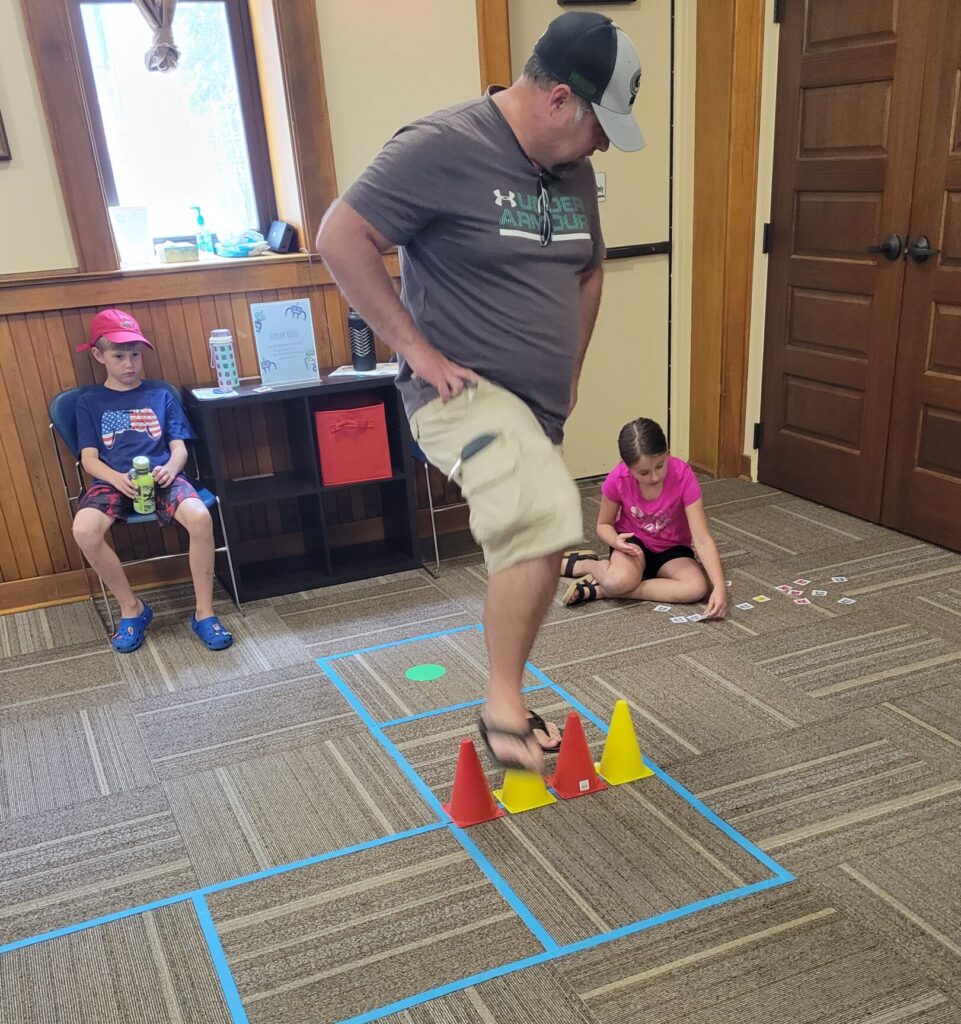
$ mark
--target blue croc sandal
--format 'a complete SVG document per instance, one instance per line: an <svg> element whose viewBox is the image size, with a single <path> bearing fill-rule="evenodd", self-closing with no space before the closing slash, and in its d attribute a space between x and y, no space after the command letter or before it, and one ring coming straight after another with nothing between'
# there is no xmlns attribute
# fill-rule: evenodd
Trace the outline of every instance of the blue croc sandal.
<svg viewBox="0 0 961 1024"><path fill-rule="evenodd" d="M191 628L208 649L213 651L227 649L233 642L232 634L224 628L216 615L208 617L198 621L194 615L191 619Z"/></svg>
<svg viewBox="0 0 961 1024"><path fill-rule="evenodd" d="M121 618L117 632L111 637L111 643L115 651L119 653L132 653L142 646L146 630L153 618L153 612L150 606L145 602L140 602L144 605L140 615L128 618Z"/></svg>

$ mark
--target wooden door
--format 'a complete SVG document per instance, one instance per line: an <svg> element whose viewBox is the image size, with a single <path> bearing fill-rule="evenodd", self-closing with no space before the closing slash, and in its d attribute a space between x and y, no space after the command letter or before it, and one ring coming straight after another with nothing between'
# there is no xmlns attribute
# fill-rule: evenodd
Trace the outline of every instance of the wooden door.
<svg viewBox="0 0 961 1024"><path fill-rule="evenodd" d="M937 0L932 11L910 229L912 242L923 234L940 253L919 261L910 248L907 259L885 481L882 523L961 551L961 87L961 6L954 0Z"/></svg>
<svg viewBox="0 0 961 1024"><path fill-rule="evenodd" d="M879 519L905 263L865 251L891 234L907 233L916 155L930 0L787 0L781 25L772 207L772 248L770 257L762 397L763 440L758 457L761 481L867 519Z"/></svg>

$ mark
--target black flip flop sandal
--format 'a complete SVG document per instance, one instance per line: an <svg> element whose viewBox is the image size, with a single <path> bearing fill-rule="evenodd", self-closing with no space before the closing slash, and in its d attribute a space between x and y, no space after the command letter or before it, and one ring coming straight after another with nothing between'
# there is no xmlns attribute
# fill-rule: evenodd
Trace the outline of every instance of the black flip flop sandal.
<svg viewBox="0 0 961 1024"><path fill-rule="evenodd" d="M575 579L574 566L577 561L586 559L597 560L598 556L596 552L588 549L563 552L567 560L565 567L561 573L561 577Z"/></svg>
<svg viewBox="0 0 961 1024"><path fill-rule="evenodd" d="M550 737L550 732L544 719L536 712L531 709L526 709L529 725L529 731L532 736L535 731L542 731L548 737ZM558 729L561 737L554 746L544 746L534 737L544 754L554 754L559 752L563 734L563 730Z"/></svg>
<svg viewBox="0 0 961 1024"><path fill-rule="evenodd" d="M488 725L482 717L478 717L478 728L482 739L491 757L497 766L504 769L510 769L524 771L532 771L527 765L513 759L502 759L496 755L491 745L489 735L502 735L519 741L529 746L530 742L538 743L529 729L522 732Z"/></svg>
<svg viewBox="0 0 961 1024"><path fill-rule="evenodd" d="M573 607L585 603L597 600L597 589L596 582L592 576L586 576L576 580L569 585L562 598L562 604L569 607Z"/></svg>

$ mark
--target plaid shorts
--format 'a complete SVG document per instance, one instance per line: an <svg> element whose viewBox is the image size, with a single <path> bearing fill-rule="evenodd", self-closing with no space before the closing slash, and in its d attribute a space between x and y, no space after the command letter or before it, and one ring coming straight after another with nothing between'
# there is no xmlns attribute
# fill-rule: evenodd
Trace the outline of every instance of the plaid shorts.
<svg viewBox="0 0 961 1024"><path fill-rule="evenodd" d="M105 482L94 482L79 498L78 509L93 508L117 521L126 522L128 516L133 514L133 500ZM200 499L193 485L183 474L179 474L167 488L155 488L156 515L161 526L168 526L174 519L177 510L182 502L190 498Z"/></svg>

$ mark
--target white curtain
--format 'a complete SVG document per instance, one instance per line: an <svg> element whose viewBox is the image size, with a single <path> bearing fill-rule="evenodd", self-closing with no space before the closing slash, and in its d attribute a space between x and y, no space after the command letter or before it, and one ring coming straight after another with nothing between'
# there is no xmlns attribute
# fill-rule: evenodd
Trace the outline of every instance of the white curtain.
<svg viewBox="0 0 961 1024"><path fill-rule="evenodd" d="M145 63L148 70L166 72L174 70L178 63L180 52L174 42L172 30L172 24L177 0L132 0L153 30L152 46L145 55Z"/></svg>

